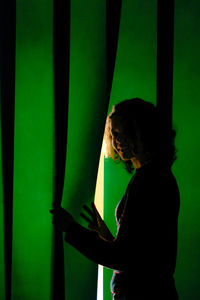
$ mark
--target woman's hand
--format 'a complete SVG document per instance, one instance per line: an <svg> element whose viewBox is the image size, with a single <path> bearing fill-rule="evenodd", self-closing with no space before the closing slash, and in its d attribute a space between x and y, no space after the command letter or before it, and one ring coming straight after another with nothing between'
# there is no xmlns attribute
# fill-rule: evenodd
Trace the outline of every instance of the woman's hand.
<svg viewBox="0 0 200 300"><path fill-rule="evenodd" d="M86 220L89 224L88 223L88 228L98 233L101 238L107 241L112 241L114 238L107 226L101 217L94 203L91 203L91 205L92 209L88 207L85 204L83 207L84 209L89 215L92 219L91 219L86 215L83 213L80 214L80 216Z"/></svg>
<svg viewBox="0 0 200 300"><path fill-rule="evenodd" d="M66 232L69 225L76 221L74 221L74 219L71 214L66 211L66 210L61 207L56 207L51 210L50 211L51 214L53 214L53 219L52 223L55 227L56 228L61 231Z"/></svg>

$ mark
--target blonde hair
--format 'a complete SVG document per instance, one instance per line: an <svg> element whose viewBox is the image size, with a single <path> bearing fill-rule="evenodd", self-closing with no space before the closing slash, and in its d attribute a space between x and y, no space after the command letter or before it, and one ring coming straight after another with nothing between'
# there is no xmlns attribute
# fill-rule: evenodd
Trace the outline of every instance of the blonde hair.
<svg viewBox="0 0 200 300"><path fill-rule="evenodd" d="M104 154L105 158L112 158L112 159L116 164L123 163L128 172L131 173L134 169L131 161L128 161L124 162L121 158L119 154L114 148L112 144L112 137L111 133L110 126L111 119L114 114L116 114L115 109L115 105L114 107L113 105L112 110L108 116L107 117L105 126L104 137Z"/></svg>
<svg viewBox="0 0 200 300"><path fill-rule="evenodd" d="M116 164L122 162L129 173L133 172L134 168L131 160L123 161L120 156L117 152L113 147L112 142L112 136L110 130L110 124L112 116L115 115L119 116L125 122L126 126L125 135L130 138L134 146L134 151L137 158L137 136L139 131L141 138L141 142L144 148L147 157L156 158L157 160L161 160L171 166L176 158L176 153L174 143L175 136L176 134L174 130L168 128L166 123L162 119L156 107L151 103L145 101L139 98L132 98L134 99L125 100L113 106L111 113L107 116L104 134L104 149L105 157L107 158L111 157Z"/></svg>

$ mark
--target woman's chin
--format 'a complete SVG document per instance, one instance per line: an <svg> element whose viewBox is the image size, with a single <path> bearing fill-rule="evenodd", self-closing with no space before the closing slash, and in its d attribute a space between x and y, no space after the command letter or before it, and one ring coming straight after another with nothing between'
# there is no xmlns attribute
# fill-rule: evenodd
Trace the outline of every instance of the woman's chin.
<svg viewBox="0 0 200 300"><path fill-rule="evenodd" d="M131 160L131 159L130 155L122 154L124 153L119 152L119 154L122 160L125 161Z"/></svg>

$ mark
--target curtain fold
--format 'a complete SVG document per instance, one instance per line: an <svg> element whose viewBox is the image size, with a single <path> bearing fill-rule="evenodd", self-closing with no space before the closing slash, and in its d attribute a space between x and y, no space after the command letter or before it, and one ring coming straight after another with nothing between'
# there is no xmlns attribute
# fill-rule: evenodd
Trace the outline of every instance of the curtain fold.
<svg viewBox="0 0 200 300"><path fill-rule="evenodd" d="M55 130L55 163L54 186L54 199L53 206L57 206L61 205L64 183L66 155L67 138L68 116L69 88L69 72L70 28L70 1L65 0L61 1L53 0L53 30L54 72L54 108ZM64 254L62 233L58 230L54 229L53 242L53 250L52 283L52 299L58 300L65 299L65 285L64 262Z"/></svg>
<svg viewBox="0 0 200 300"><path fill-rule="evenodd" d="M162 114L163 118L168 124L168 128L171 129L172 125L172 114L173 92L173 70L174 32L174 0L167 1L163 5L163 1L158 0L157 11L157 73L157 106Z"/></svg>
<svg viewBox="0 0 200 300"><path fill-rule="evenodd" d="M52 231L51 216L49 212L51 205L60 205L63 197L63 206L73 212L77 218L82 204L93 201L105 122L108 106L114 68L120 16L119 8L117 22L109 22L115 7L100 1L83 3L79 1L73 1L70 8L70 2L36 1L23 2L19 0L14 10L8 10L16 15L16 41L14 35L8 34L8 29L4 37L5 41L13 43L8 52L12 53L12 62L8 65L8 59L0 65L7 68L11 77L16 72L16 77L8 80L2 70L1 82L2 110L2 151L4 194L10 200L4 201L4 215L1 220L5 219L5 243L5 249L1 253L1 257L5 254L5 282L1 280L2 286L6 285L6 299L49 299L64 299L65 295L62 233ZM84 288L84 293L80 288L78 296L90 299L96 296L97 266L76 255L65 250L66 260L70 260L66 267L66 298L77 299L77 289L74 284L81 276L76 272L77 266L84 265L79 270L82 274L79 286ZM2 92L10 92L8 103ZM1 56L1 62L7 57L4 50ZM72 261L76 261L74 269L70 270ZM85 283L87 279L90 283L90 290ZM67 164L65 173L65 161L67 156ZM6 22L2 21L1 30ZM65 185L63 194L64 175ZM70 275L75 271L75 276ZM16 58L16 66L13 59Z"/></svg>
<svg viewBox="0 0 200 300"><path fill-rule="evenodd" d="M54 168L54 101L53 78L53 2L48 0L40 1L31 0L29 1L17 1L16 12L16 61L15 94L15 123L14 146L14 179L13 202L13 235L12 258L12 299L16 300L20 299L24 300L47 299L51 298L52 241L52 231L53 227L51 223L52 218L49 212L53 201L54 183L53 184Z"/></svg>
<svg viewBox="0 0 200 300"><path fill-rule="evenodd" d="M1 162L2 172L1 207L4 215L1 214L1 245L0 256L5 259L1 265L1 270L0 278L2 278L0 296L9 300L11 299L12 255L12 239L13 231L12 233L13 215L13 177L14 155L14 117L15 95L15 45L16 33L15 29L16 21L16 1L11 1L8 3L5 1L1 1L0 8L0 65L0 88L1 136L1 152L2 164Z"/></svg>
<svg viewBox="0 0 200 300"><path fill-rule="evenodd" d="M94 198L98 168L105 124L109 102L113 75L114 70L120 18L120 0L116 3L107 1L108 2L86 0L86 2L78 1L71 1L70 48L70 76L69 99L69 108L67 150L65 181L63 197L63 204L75 217L81 224L86 225L79 217L83 204L93 202ZM97 288L97 266L72 249L69 245L65 244L66 285L66 298L74 300L80 298L88 300L96 298Z"/></svg>

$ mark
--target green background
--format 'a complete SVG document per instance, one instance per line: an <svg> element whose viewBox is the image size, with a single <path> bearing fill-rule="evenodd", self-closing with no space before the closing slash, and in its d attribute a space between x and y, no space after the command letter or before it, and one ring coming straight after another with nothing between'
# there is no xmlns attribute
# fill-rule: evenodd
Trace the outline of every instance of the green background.
<svg viewBox="0 0 200 300"><path fill-rule="evenodd" d="M14 165L13 226L12 300L40 299L45 300L51 298L52 230L50 208L53 200L54 154L53 54L53 3L49 0L17 0L16 53L15 137ZM200 270L199 255L200 251L199 156L200 148L199 125L200 101L199 83L200 75L200 24L199 13L200 5L198 0L175 0L174 81L173 110L173 121L177 134L176 144L178 151L178 158L173 167L179 186L181 195L181 205L179 221L178 256L175 277L180 300L200 300L200 290L199 286ZM94 199L97 165L101 147L104 110L106 106L105 99L106 73L105 56L105 1L90 1L72 0L71 9L70 81L69 100L69 122L65 184L62 205L71 211L78 221L82 205ZM156 35L157 1L128 1L123 1L117 57L109 108L109 112L113 104L126 98L139 97L151 102L156 103ZM97 267L65 243L66 300L82 299L87 300L95 299ZM105 219L114 235L116 232L114 210L125 189L130 177L122 167L106 159L104 173L104 211ZM4 270L2 189L0 189L0 298L4 300ZM104 269L104 300L111 299L109 283L112 271ZM1 188L3 179L1 175L0 182Z"/></svg>
<svg viewBox="0 0 200 300"><path fill-rule="evenodd" d="M199 156L200 150L200 136L199 132L200 126L199 118L200 108L200 94L199 90L200 70L200 21L198 12L200 8L200 3L194 0L189 2L178 0L175 6L175 37L174 60L174 110L173 115L177 136L178 159L174 166L174 171L178 179L181 195L181 206L179 222L179 244L177 265L176 278L178 288L181 299L200 299L200 293L199 283L200 273L200 262L199 258L200 248L200 220L199 216L200 210L199 168L200 164Z"/></svg>

